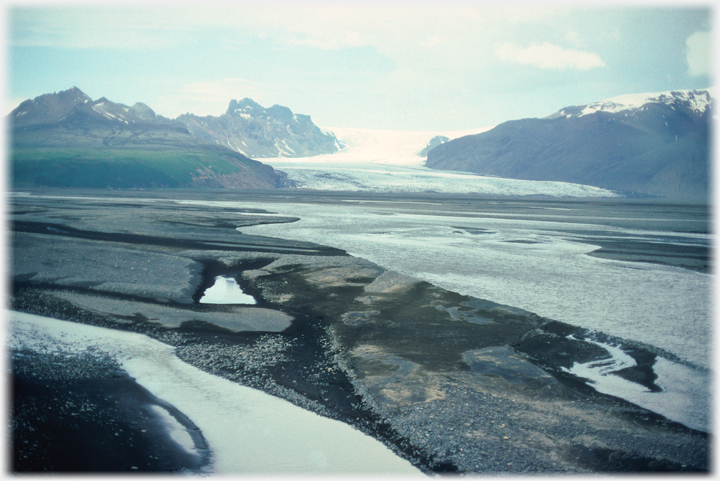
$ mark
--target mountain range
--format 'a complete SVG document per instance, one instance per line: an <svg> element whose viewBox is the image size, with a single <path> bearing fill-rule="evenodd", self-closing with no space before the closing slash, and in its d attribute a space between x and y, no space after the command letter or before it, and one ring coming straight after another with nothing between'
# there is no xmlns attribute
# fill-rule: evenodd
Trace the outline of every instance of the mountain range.
<svg viewBox="0 0 720 481"><path fill-rule="evenodd" d="M627 95L593 103L567 107L545 118L530 118L505 122L488 131L448 141L429 150L425 166L435 169L461 171L513 179L559 181L590 185L613 190L632 196L645 196L687 201L708 201L710 193L710 164L709 133L714 110L713 90L672 91L650 94Z"/></svg>
<svg viewBox="0 0 720 481"><path fill-rule="evenodd" d="M185 114L175 119L164 118L142 102L129 106L101 98L94 101L75 86L69 90L40 96L22 103L9 114L11 178L14 187L35 186L121 188L222 188L275 189L296 185L286 174L249 157L308 156L335 152L343 146L333 134L321 131L307 115L293 114L290 109L276 105L266 109L250 99L231 100L226 113L217 117ZM443 136L434 136L420 154L427 152L427 168L460 171L501 178L565 182L600 187L633 197L651 197L694 202L708 202L710 194L710 161L709 136L714 110L713 89L622 96L588 104L566 107L547 117L507 121L488 131L451 140Z"/></svg>
<svg viewBox="0 0 720 481"><path fill-rule="evenodd" d="M240 101L231 100L226 112L218 117L212 116L200 117L190 113L181 115L176 119L185 125L191 134L202 140L213 142L254 158L281 157L305 157L322 154L329 154L339 151L343 146L333 134L321 131L311 120L310 116L293 113L289 108L277 105L265 108L247 97Z"/></svg>
<svg viewBox="0 0 720 481"><path fill-rule="evenodd" d="M18 187L39 185L62 187L163 188L234 188L273 189L292 185L284 174L233 149L195 129L191 131L186 123L157 115L151 108L141 102L128 106L102 98L94 101L79 89L75 87L68 90L44 95L23 102L9 114L11 146L11 173L13 185ZM307 131L327 139L310 121L310 117L289 115ZM252 123L251 131L261 131L263 120L277 126L276 116L260 114ZM301 143L302 129L298 128L299 134L294 137L288 127L284 146L294 142ZM267 110L286 115L289 109L276 106ZM306 141L305 154L312 152L312 145ZM328 147L324 146L317 153L326 152ZM252 132L247 138L252 143ZM235 139L243 134L236 132Z"/></svg>

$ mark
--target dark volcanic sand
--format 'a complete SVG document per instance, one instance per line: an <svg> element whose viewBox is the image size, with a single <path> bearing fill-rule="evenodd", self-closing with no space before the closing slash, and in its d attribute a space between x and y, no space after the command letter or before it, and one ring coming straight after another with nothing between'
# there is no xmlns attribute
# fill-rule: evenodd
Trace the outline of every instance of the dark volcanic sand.
<svg viewBox="0 0 720 481"><path fill-rule="evenodd" d="M709 437L612 397L599 394L579 380L562 372L561 367L575 360L582 363L598 355L592 343L558 344L558 333L585 335L581 330L516 309L462 296L388 271L336 249L279 239L242 235L234 228L260 221L256 211L181 205L167 202L139 203L133 197L202 197L202 193L110 193L103 191L91 195L128 196L122 201L17 198L12 199L12 309L83 323L140 332L176 347L178 357L206 371L279 396L305 408L351 424L372 435L426 472L505 473L708 471ZM80 373L54 379L41 368L54 359L14 356L13 467L18 471L38 470L145 471L196 471L208 460L185 455L165 436L146 407L158 401L106 362L100 368L96 359L70 362ZM288 329L233 330L213 324L214 316L237 313L238 306L203 306L196 301L215 275L234 275L245 292L258 298L257 308L276 310L295 318ZM639 365L622 376L652 388L652 353L643 346L627 346ZM257 200L258 193L207 193L208 200ZM72 457L66 448L76 443L91 444L98 454ZM63 413L62 428L35 414L49 409ZM117 312L117 302L125 302L138 312ZM94 410L77 411L77 405L92 406Z"/></svg>

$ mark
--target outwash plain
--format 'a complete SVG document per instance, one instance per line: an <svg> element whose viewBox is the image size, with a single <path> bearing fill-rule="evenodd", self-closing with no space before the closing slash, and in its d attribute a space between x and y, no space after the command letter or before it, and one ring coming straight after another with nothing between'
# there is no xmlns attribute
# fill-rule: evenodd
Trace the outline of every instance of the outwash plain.
<svg viewBox="0 0 720 481"><path fill-rule="evenodd" d="M454 293L383 268L335 248L283 239L242 234L237 228L269 222L290 224L298 218L267 217L268 210L202 206L175 202L183 199L261 202L259 191L79 191L42 189L37 196L14 195L9 198L10 309L73 322L139 333L173 347L177 358L210 374L255 388L326 417L346 423L375 438L425 473L524 474L648 472L707 472L710 468L710 437L614 397L601 394L562 371L569 358L586 363L602 354L593 344L570 340L570 333L582 338L582 329L515 308ZM212 460L212 450L189 418L183 421L201 455L192 456L174 445L151 406L164 404L126 374L113 360L85 354L71 356L13 350L11 463L14 470L97 471L158 471L199 472ZM197 302L218 275L235 278L244 291L258 300L256 305L210 305ZM651 354L639 347L632 351L637 364L623 375L652 387ZM292 201L320 194L296 192L282 194ZM39 415L52 411L55 419Z"/></svg>

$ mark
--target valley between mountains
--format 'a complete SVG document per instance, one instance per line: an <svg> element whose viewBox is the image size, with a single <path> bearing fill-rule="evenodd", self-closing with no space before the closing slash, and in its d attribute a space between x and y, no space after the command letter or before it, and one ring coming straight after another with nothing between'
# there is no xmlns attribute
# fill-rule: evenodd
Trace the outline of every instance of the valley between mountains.
<svg viewBox="0 0 720 481"><path fill-rule="evenodd" d="M88 188L194 188L269 189L302 188L333 190L417 192L457 192L494 195L613 196L707 203L710 193L710 158L709 135L714 112L713 89L629 95L584 105L566 107L544 118L512 120L494 127L465 132L386 132L373 141L383 145L414 138L401 152L387 151L379 156L334 157L347 152L358 153L357 139L367 137L367 130L322 129L313 124L310 117L277 105L266 109L250 99L231 100L226 112L218 117L184 114L175 119L166 119L141 102L129 107L103 98L94 101L77 88L26 100L9 114L11 147L10 158L12 185L20 187L42 186ZM412 171L393 169L391 181L375 174L389 164L397 166L400 156L405 167L413 167ZM549 183L558 183L559 189L548 189Z"/></svg>

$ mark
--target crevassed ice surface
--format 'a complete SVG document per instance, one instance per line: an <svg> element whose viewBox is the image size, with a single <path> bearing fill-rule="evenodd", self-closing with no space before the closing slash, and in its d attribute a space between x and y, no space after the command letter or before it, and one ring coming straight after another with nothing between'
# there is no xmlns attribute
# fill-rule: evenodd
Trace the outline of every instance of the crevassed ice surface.
<svg viewBox="0 0 720 481"><path fill-rule="evenodd" d="M131 377L157 397L175 406L201 430L212 452L212 463L208 470L214 474L313 474L321 473L421 475L420 471L379 442L346 424L319 416L278 398L204 372L183 362L175 356L173 347L137 333L103 328L26 314L6 311L9 327L8 346L44 352L84 353L88 348L114 356ZM190 449L187 440L173 433L180 443Z"/></svg>

